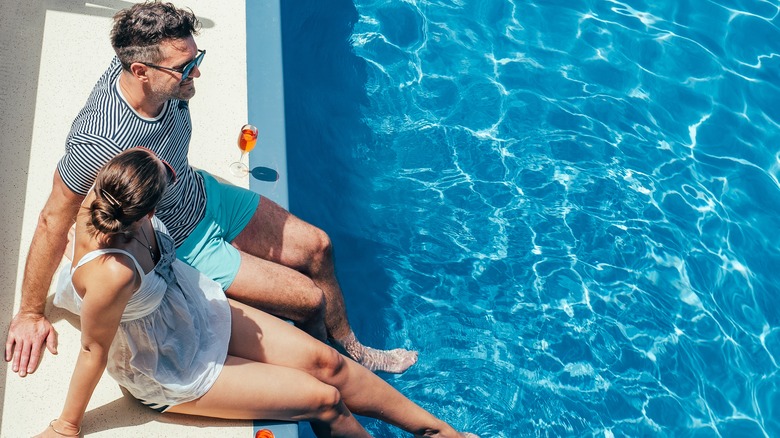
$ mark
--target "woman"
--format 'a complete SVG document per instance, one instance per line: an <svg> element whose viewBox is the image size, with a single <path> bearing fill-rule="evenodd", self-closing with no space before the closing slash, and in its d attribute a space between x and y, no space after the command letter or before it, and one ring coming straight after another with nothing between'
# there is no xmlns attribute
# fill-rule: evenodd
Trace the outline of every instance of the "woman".
<svg viewBox="0 0 780 438"><path fill-rule="evenodd" d="M73 247L72 268L64 269L54 303L81 315L82 344L63 412L38 436L45 437L79 436L86 406L104 369L142 403L159 411L234 419L308 420L317 436L369 437L352 413L378 418L417 435L444 437L474 436L459 433L403 396L376 375L289 324L263 312L226 298L218 285L175 258L173 242L154 215L154 207L176 175L148 149L135 147L118 155L104 166L78 212Z"/></svg>

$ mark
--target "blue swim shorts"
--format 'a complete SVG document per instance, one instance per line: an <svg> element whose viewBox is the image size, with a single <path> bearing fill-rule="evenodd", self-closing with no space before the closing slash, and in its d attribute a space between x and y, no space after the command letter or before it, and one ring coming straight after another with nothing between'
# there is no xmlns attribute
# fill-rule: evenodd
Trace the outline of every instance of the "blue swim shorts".
<svg viewBox="0 0 780 438"><path fill-rule="evenodd" d="M206 196L205 216L193 231L176 250L178 258L222 285L223 290L227 289L235 279L240 266L240 252L230 244L247 225L258 207L260 200L259 194L247 189L218 181L211 175L204 171L197 171L203 177Z"/></svg>

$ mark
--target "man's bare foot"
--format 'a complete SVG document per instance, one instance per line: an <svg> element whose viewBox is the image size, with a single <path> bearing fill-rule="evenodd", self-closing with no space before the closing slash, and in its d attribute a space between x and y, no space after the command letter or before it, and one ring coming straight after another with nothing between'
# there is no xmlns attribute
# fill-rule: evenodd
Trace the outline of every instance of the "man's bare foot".
<svg viewBox="0 0 780 438"><path fill-rule="evenodd" d="M357 362L372 371L379 371L398 374L402 373L417 362L418 352L404 349L380 350L364 346L356 339L355 334L351 332L346 338L336 340L345 351Z"/></svg>

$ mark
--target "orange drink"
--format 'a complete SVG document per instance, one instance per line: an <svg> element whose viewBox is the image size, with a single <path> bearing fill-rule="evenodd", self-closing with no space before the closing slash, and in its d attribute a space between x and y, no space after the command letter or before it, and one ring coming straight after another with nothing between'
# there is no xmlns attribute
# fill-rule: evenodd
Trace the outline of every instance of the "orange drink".
<svg viewBox="0 0 780 438"><path fill-rule="evenodd" d="M256 129L244 127L241 131L238 141L238 146L241 151L249 153L255 146L258 138L258 133Z"/></svg>
<svg viewBox="0 0 780 438"><path fill-rule="evenodd" d="M241 152L239 161L232 163L229 168L232 174L236 176L245 176L249 174L249 169L247 165L243 163L244 156L253 149L256 145L258 137L258 129L253 125L247 124L242 126L239 135L237 144Z"/></svg>

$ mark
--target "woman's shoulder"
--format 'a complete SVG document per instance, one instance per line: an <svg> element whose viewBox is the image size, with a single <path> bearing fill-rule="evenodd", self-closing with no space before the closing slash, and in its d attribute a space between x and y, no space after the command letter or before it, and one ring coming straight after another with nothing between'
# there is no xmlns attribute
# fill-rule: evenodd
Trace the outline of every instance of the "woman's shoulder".
<svg viewBox="0 0 780 438"><path fill-rule="evenodd" d="M74 269L72 276L73 285L76 289L84 292L85 294L94 289L100 289L109 293L113 291L117 293L128 290L136 290L142 279L139 275L137 263L130 253L123 250L111 248L91 251L81 257Z"/></svg>

